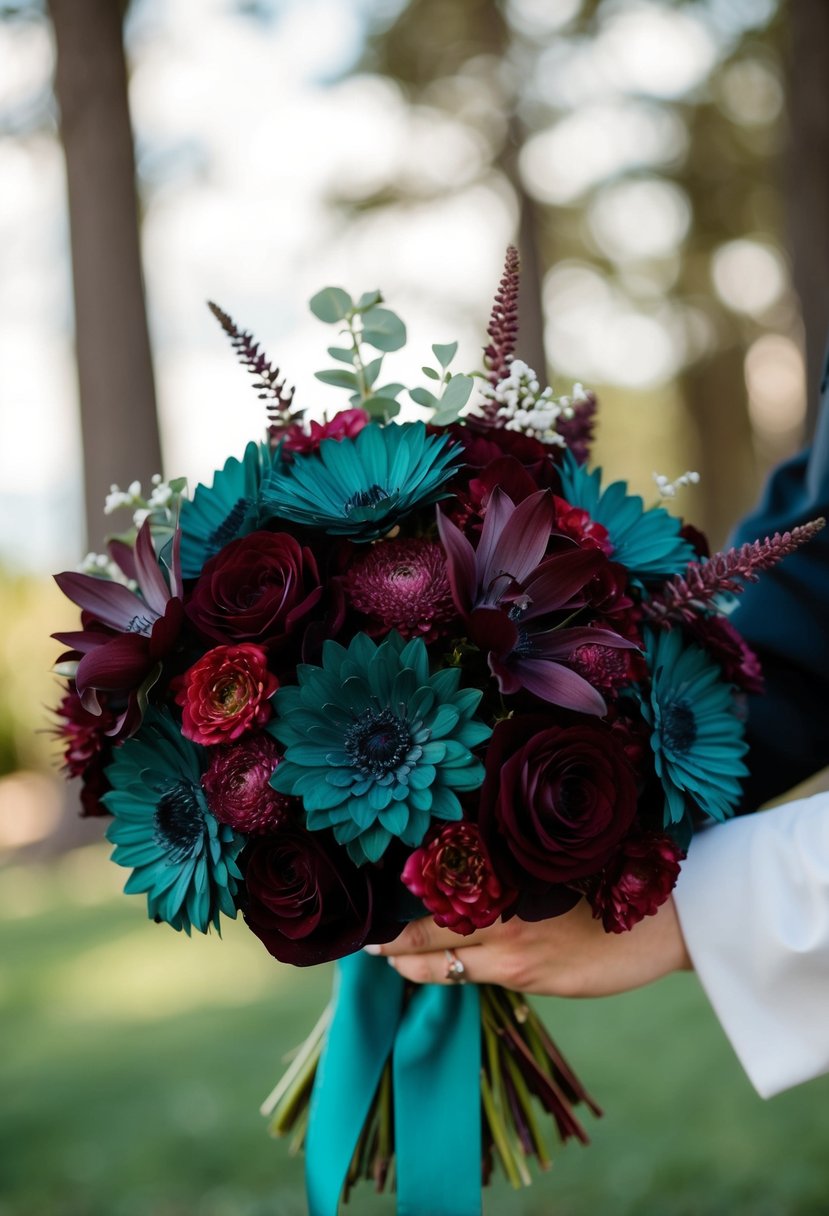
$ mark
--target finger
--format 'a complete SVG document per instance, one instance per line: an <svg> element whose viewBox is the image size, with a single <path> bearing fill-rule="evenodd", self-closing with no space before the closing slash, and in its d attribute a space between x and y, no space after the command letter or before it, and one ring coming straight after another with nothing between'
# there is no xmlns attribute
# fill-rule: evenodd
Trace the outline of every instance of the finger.
<svg viewBox="0 0 829 1216"><path fill-rule="evenodd" d="M485 940L485 930L479 930L468 936L460 935L448 929L437 926L432 918L427 917L409 923L398 937L392 942L380 945L372 945L365 948L368 953L375 955L391 956L426 953L430 953L449 948L453 949L479 945Z"/></svg>
<svg viewBox="0 0 829 1216"><path fill-rule="evenodd" d="M429 983L443 985L458 984L458 979L450 980L448 970L449 962L443 951L412 954L388 958L389 964L404 978L419 984ZM487 967L479 965L481 956L487 953L480 949L464 948L453 950L454 956L464 965L464 978L467 982L476 983L488 982Z"/></svg>

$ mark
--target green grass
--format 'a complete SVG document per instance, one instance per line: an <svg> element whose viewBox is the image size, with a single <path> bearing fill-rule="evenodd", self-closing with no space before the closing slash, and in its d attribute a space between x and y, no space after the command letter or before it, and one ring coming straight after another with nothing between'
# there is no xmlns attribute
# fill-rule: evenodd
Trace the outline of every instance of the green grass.
<svg viewBox="0 0 829 1216"><path fill-rule="evenodd" d="M281 1057L310 1027L327 997L330 969L293 970L276 965L242 925L229 925L224 939L189 940L146 921L140 901L118 895L121 874L97 847L71 855L52 867L0 871L0 1216L302 1216L302 1162L290 1158L284 1143L269 1140L257 1107L281 1071ZM546 1022L606 1111L603 1121L591 1121L592 1147L559 1151L553 1171L517 1196L501 1180L485 1194L487 1216L819 1216L829 1211L829 1077L764 1104L748 1086L693 976L677 976L652 989L601 1002L544 1002ZM394 1205L362 1189L347 1211L388 1216Z"/></svg>

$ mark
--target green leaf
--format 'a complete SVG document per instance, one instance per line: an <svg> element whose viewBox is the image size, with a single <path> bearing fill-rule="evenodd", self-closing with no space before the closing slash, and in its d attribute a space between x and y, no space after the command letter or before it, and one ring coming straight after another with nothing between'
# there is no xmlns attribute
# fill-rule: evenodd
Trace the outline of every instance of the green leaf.
<svg viewBox="0 0 829 1216"><path fill-rule="evenodd" d="M344 363L353 364L354 360L355 352L353 348L332 347L327 348L327 353L334 359Z"/></svg>
<svg viewBox="0 0 829 1216"><path fill-rule="evenodd" d="M448 383L440 401L435 407L435 416L432 421L438 425L445 425L456 420L460 411L466 404L471 394L474 383L473 377L463 375L455 375Z"/></svg>
<svg viewBox="0 0 829 1216"><path fill-rule="evenodd" d="M377 396L372 396L362 402L362 406L372 417L389 420L397 415L400 411L400 404L392 398L388 398Z"/></svg>
<svg viewBox="0 0 829 1216"><path fill-rule="evenodd" d="M396 382L392 382L381 387L376 390L376 396L395 399L401 392L405 391L405 385Z"/></svg>
<svg viewBox="0 0 829 1216"><path fill-rule="evenodd" d="M363 315L363 327L362 340L377 349L386 352L396 351L405 345L406 339L406 328L401 319L394 313L387 309L381 308L372 308Z"/></svg>
<svg viewBox="0 0 829 1216"><path fill-rule="evenodd" d="M440 380L441 378L439 373L435 370L427 366L423 366L421 369L424 375L433 380Z"/></svg>
<svg viewBox="0 0 829 1216"><path fill-rule="evenodd" d="M178 477L180 478L171 479L168 484L174 495L182 494L186 491L187 485L187 477Z"/></svg>
<svg viewBox="0 0 829 1216"><path fill-rule="evenodd" d="M355 307L355 311L361 313L375 307L382 302L383 297L380 290L363 293L360 297Z"/></svg>
<svg viewBox="0 0 829 1216"><path fill-rule="evenodd" d="M352 390L358 388L358 381L355 372L338 369L332 369L316 372L315 377L323 383L333 386Z"/></svg>
<svg viewBox="0 0 829 1216"><path fill-rule="evenodd" d="M439 407L439 401L437 397L427 389L418 387L413 389L409 390L409 394L413 401L422 406L433 409Z"/></svg>
<svg viewBox="0 0 829 1216"><path fill-rule="evenodd" d="M445 345L439 344L433 344L432 350L441 367L446 370L457 352L458 346L458 342L456 341Z"/></svg>
<svg viewBox="0 0 829 1216"><path fill-rule="evenodd" d="M66 660L68 661L56 663L51 669L53 673L62 678L70 679L74 679L80 662L80 660Z"/></svg>
<svg viewBox="0 0 829 1216"><path fill-rule="evenodd" d="M367 387L371 388L375 382L382 366L384 356L382 355L365 365L364 370L364 379Z"/></svg>
<svg viewBox="0 0 829 1216"><path fill-rule="evenodd" d="M330 324L336 323L344 319L353 307L353 302L349 294L339 287L326 287L312 297L309 303L310 310L320 321Z"/></svg>

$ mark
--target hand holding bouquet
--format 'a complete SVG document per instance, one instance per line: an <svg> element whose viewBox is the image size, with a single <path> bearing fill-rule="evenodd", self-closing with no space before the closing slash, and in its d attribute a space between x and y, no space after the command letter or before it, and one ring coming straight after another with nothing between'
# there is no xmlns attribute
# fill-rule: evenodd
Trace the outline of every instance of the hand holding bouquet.
<svg viewBox="0 0 829 1216"><path fill-rule="evenodd" d="M109 813L113 860L131 870L125 890L146 897L150 918L201 933L239 912L275 959L301 966L341 959L336 999L266 1105L276 1129L307 1145L309 1195L313 1216L335 1213L339 1196L364 1174L383 1187L393 1172L405 1211L460 1214L480 1208L479 1185L498 1161L515 1186L528 1181L527 1158L550 1164L536 1108L552 1113L561 1138L587 1138L572 1108L581 1101L597 1110L524 999L501 988L455 985L414 988L360 947L391 941L407 921L424 914L463 935L511 917L534 921L562 914L584 897L609 933L627 930L668 898L694 827L734 813L745 768L741 698L760 689L759 663L722 614L730 595L813 534L819 522L709 559L701 534L587 467L596 403L580 386L557 398L515 354L518 257L510 250L489 326L481 391L462 418L476 382L450 370L457 344L435 345L428 387L408 390L430 421L394 423L405 386L383 380L384 357L405 343L405 327L374 292L358 300L333 287L314 296L312 311L341 335L328 352L338 366L317 376L349 393L348 407L324 422L305 421L278 371L221 309L211 306L268 407L269 433L186 498L183 482L156 483L149 497L114 489L109 505L135 508L134 526L85 572L58 575L59 586L81 608L81 629L57 636L67 647L56 668L68 683L57 711L69 775L82 777L85 813ZM447 978L465 978L449 953Z"/></svg>

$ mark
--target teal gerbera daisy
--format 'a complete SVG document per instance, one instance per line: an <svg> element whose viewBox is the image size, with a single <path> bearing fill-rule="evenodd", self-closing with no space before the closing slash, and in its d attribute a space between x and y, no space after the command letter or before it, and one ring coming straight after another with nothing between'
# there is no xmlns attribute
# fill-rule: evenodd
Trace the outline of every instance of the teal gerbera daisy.
<svg viewBox="0 0 829 1216"><path fill-rule="evenodd" d="M148 916L190 934L191 927L206 933L211 923L218 931L221 912L234 919L236 912L235 900L241 875L235 861L246 839L219 821L209 812L201 784L205 751L184 738L169 713L154 710L147 713L140 731L117 749L105 773L112 788L102 798L114 818L105 835L115 846L111 860L133 870L124 888L126 893L147 893Z"/></svg>
<svg viewBox="0 0 829 1216"><path fill-rule="evenodd" d="M681 572L696 556L693 547L680 533L681 521L661 507L645 508L642 498L628 493L627 483L620 481L613 483L603 490L601 484L602 468L589 471L567 451L559 469L563 496L570 505L586 511L591 518L607 530L613 549L611 558L625 566L633 575L644 581L669 577Z"/></svg>
<svg viewBox="0 0 829 1216"><path fill-rule="evenodd" d="M276 716L268 727L286 751L270 782L276 790L302 798L309 830L332 828L338 842L345 845L356 865L379 860L394 836L412 848L420 845L432 819L458 820L463 816L457 792L476 789L482 782L485 768L470 750L491 736L490 728L473 716L483 694L477 689L459 689L460 671L452 667L430 675L426 646L420 637L407 643L395 632L378 646L364 634L357 634L347 649L329 639L323 650L323 666L299 666L297 686L279 688L273 699Z"/></svg>
<svg viewBox="0 0 829 1216"><path fill-rule="evenodd" d="M736 711L733 687L722 679L720 666L699 646L685 642L679 629L667 631L646 630L645 650L651 677L650 695L642 695L642 713L652 730L651 740L656 770L665 791L665 825L680 824L693 804L716 821L732 815L741 794L740 779L748 773L742 758L747 749L743 724Z"/></svg>
<svg viewBox="0 0 829 1216"><path fill-rule="evenodd" d="M183 499L181 509L181 561L183 578L197 578L205 563L230 541L256 530L259 524L259 495L264 474L271 469L271 457L267 445L250 442L246 448L242 460L232 457L215 473L211 487L198 483L192 500Z"/></svg>
<svg viewBox="0 0 829 1216"><path fill-rule="evenodd" d="M269 480L263 488L263 503L271 515L358 541L371 541L387 532L412 509L433 503L443 496L443 487L457 469L459 446L450 443L446 435L429 435L423 422L388 425L368 424L353 438L323 440L317 453L296 456L291 465Z"/></svg>

